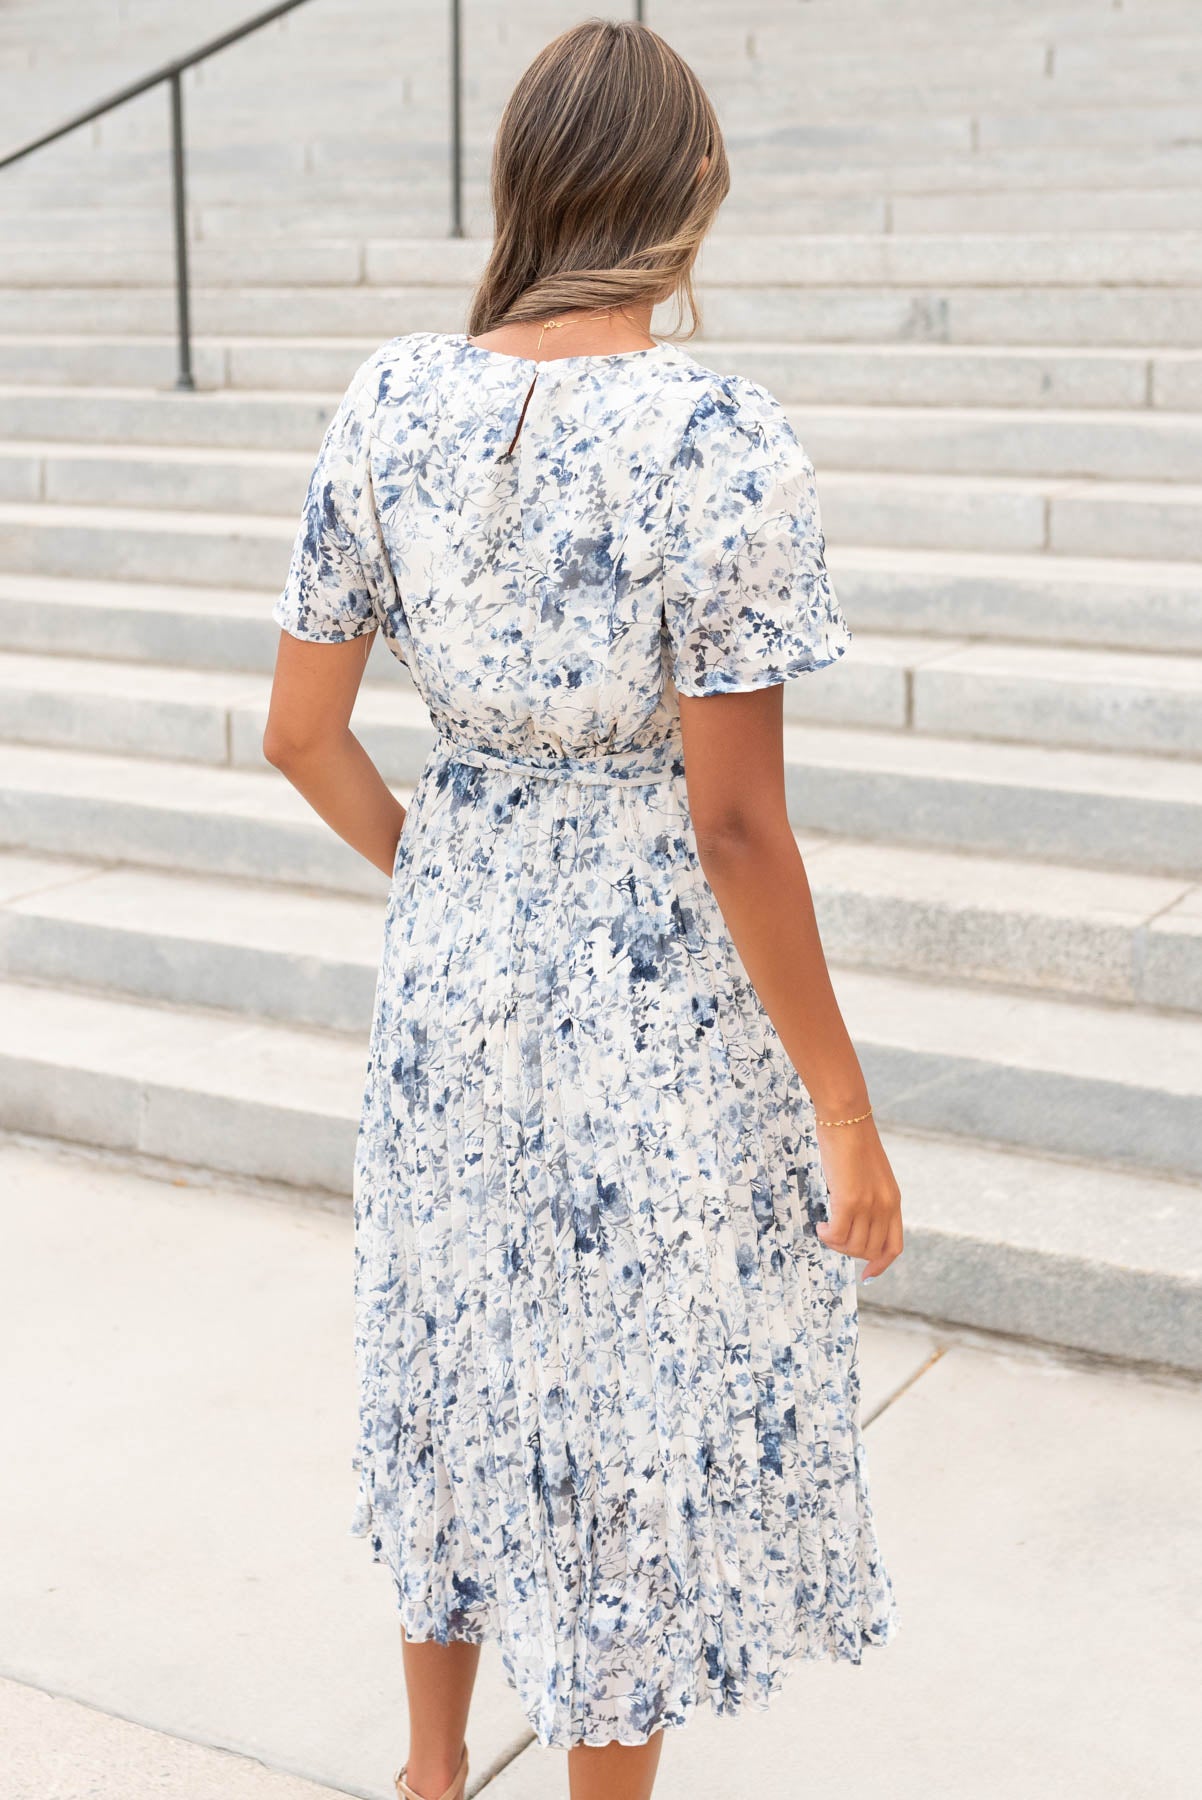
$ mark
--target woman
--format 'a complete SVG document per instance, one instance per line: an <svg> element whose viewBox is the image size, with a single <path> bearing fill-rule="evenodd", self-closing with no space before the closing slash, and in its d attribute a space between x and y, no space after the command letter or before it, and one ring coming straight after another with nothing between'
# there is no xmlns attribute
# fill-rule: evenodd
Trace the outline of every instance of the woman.
<svg viewBox="0 0 1202 1800"><path fill-rule="evenodd" d="M899 1196L830 982L784 797L782 682L836 660L849 638L826 572L813 469L778 402L756 383L718 375L648 330L654 304L677 294L693 308L691 267L729 183L712 106L688 67L646 27L589 21L555 39L521 78L501 121L492 168L497 237L465 333L410 332L383 345L357 372L324 438L275 619L283 628L264 750L334 830L391 878L354 1175L359 1488L351 1527L394 1576L410 1712L409 1759L395 1779L400 1800L462 1800L469 1701L481 1642L491 1637L539 1742L566 1746L573 1800L639 1800L650 1794L663 1737L704 1700L721 1714L767 1703L792 1655L859 1659L896 1629L893 1595L875 1540L859 1426L855 1258L878 1276L902 1250ZM400 805L347 724L375 630L406 665L437 729L407 809Z"/></svg>

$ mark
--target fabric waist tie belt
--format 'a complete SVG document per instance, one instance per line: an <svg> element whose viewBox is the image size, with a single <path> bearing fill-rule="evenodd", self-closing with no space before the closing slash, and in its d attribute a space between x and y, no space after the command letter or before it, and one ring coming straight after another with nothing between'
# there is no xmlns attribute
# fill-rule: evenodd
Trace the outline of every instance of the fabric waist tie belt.
<svg viewBox="0 0 1202 1800"><path fill-rule="evenodd" d="M433 751L448 760L502 771L517 778L532 777L588 783L636 783L667 780L684 774L683 757L678 740L669 739L653 746L610 751L583 757L550 754L543 758L528 758L500 749L467 742L444 732L437 733Z"/></svg>

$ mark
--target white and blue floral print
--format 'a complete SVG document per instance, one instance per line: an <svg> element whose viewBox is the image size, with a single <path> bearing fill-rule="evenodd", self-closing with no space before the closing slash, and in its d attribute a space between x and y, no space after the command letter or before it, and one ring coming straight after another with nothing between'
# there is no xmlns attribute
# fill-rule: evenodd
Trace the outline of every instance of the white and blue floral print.
<svg viewBox="0 0 1202 1800"><path fill-rule="evenodd" d="M778 402L757 383L711 372L679 346L534 364L448 334L417 332L389 341L360 366L322 442L275 621L299 638L332 643L377 629L409 672L437 731L406 811L388 896L354 1172L358 1488L350 1528L391 1571L401 1620L411 1639L494 1639L523 1710L542 1745L640 1743L705 1701L719 1714L768 1703L791 1657L860 1658L895 1633L896 1605L875 1537L860 1426L855 1264L815 1235L828 1207L809 1098L743 968L701 866L688 808L676 697L765 687L833 662L850 639L827 573L813 468Z"/></svg>

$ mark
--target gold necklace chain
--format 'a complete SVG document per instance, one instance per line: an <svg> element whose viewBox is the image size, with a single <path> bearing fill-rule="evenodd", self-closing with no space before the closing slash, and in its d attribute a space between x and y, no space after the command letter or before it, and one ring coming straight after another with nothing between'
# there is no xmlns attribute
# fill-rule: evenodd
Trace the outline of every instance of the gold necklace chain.
<svg viewBox="0 0 1202 1800"><path fill-rule="evenodd" d="M541 349L541 345L544 334L549 329L563 329L568 322L564 320L547 320L542 322L539 339L536 344L536 354Z"/></svg>
<svg viewBox="0 0 1202 1800"><path fill-rule="evenodd" d="M562 329L574 323L579 324L582 320L549 319L541 322L540 336L536 345L536 355L541 346L542 340L546 331L550 329ZM605 308L599 308L587 309L586 318L597 316L612 317L613 306Z"/></svg>

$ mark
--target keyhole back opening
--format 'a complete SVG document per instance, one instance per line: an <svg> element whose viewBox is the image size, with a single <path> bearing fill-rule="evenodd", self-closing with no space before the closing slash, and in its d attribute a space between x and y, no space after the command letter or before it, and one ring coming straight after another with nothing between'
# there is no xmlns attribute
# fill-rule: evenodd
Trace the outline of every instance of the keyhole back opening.
<svg viewBox="0 0 1202 1800"><path fill-rule="evenodd" d="M538 377L537 368L527 391L513 436L505 453L507 455L511 455L515 449Z"/></svg>

